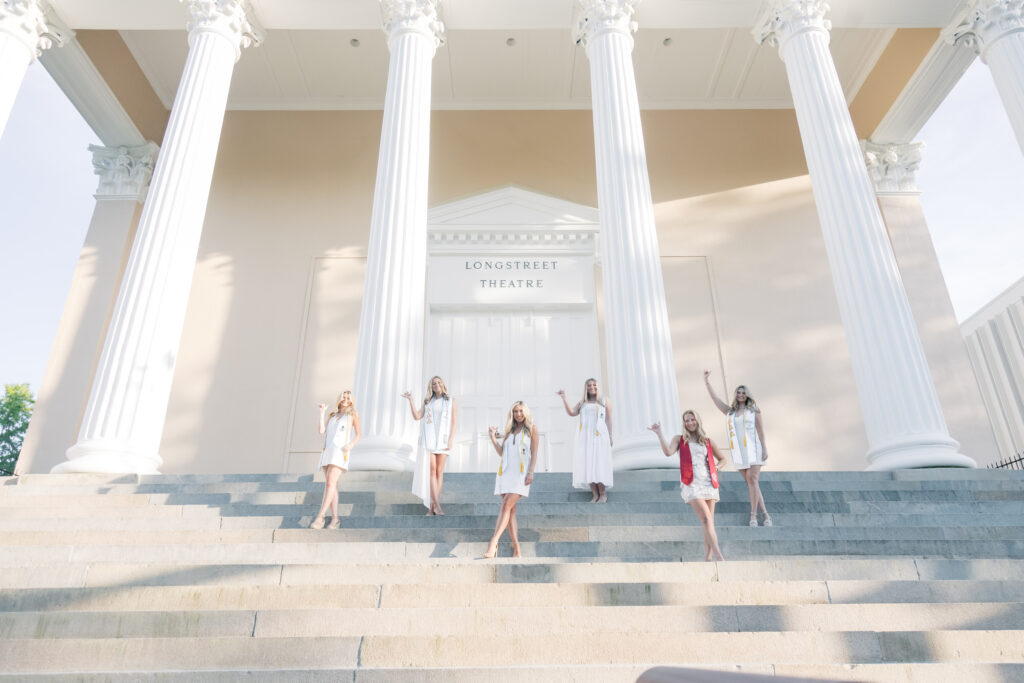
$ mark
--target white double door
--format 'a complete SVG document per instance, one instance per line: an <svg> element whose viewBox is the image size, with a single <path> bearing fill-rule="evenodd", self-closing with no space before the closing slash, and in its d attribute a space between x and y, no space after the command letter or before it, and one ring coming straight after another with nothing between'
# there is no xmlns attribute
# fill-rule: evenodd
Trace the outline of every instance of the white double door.
<svg viewBox="0 0 1024 683"><path fill-rule="evenodd" d="M568 310L457 311L430 310L424 372L429 376L440 375L458 401L458 421L453 452L445 471L464 472L494 471L497 466L497 455L489 443L487 432L488 424L503 429L511 404L520 400L527 402L541 436L537 471L571 471L578 420L566 414L556 390L565 389L571 406L582 397L584 381L589 377L600 378L600 360L596 316L592 306Z"/></svg>

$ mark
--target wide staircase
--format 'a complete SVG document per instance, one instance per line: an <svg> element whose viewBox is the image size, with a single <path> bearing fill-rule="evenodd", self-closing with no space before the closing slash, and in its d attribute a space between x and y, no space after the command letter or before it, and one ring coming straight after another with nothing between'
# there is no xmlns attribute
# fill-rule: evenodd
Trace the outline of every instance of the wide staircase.
<svg viewBox="0 0 1024 683"><path fill-rule="evenodd" d="M589 493L570 492L568 474L540 474L518 512L524 559L514 561L505 542L497 560L480 560L498 512L491 474L451 474L445 478L444 516L430 518L409 492L410 474L355 471L342 477L341 530L309 530L323 487L307 475L170 476L31 475L0 480L0 678L12 680L197 681L545 681L630 682L651 665L669 665L841 680L938 682L1024 681L1024 471L921 470L892 473L764 473L761 484L776 525L750 529L745 485L735 472L724 473L716 524L727 562L704 563L700 527L678 494L677 471L619 472L607 504L589 504Z"/></svg>

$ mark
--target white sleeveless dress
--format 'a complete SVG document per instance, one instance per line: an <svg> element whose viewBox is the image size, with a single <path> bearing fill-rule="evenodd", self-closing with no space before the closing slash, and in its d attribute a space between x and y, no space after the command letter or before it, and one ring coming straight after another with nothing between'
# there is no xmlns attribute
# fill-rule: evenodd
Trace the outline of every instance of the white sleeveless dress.
<svg viewBox="0 0 1024 683"><path fill-rule="evenodd" d="M735 469L740 470L748 469L752 466L764 466L763 448L756 431L756 411L744 409L728 414L727 419L732 459Z"/></svg>
<svg viewBox="0 0 1024 683"><path fill-rule="evenodd" d="M494 494L499 495L513 493L528 497L530 486L525 483L525 479L528 472L531 456L531 440L529 432L524 430L510 435L505 439L497 473L496 474Z"/></svg>
<svg viewBox="0 0 1024 683"><path fill-rule="evenodd" d="M349 469L349 454L345 452L344 448L352 439L352 414L343 415L335 414L326 424L324 446L318 467L319 468L329 465L335 465L346 471Z"/></svg>
<svg viewBox="0 0 1024 683"><path fill-rule="evenodd" d="M453 399L432 397L431 401L424 406L421 421L421 439L413 476L412 493L421 500L425 507L430 507L430 467L429 454L435 453L450 454L447 447L451 428L451 412Z"/></svg>
<svg viewBox="0 0 1024 683"><path fill-rule="evenodd" d="M597 403L584 402L580 410L573 464L573 488L589 489L591 483L601 483L607 488L613 487L613 472L611 443L605 418L605 407Z"/></svg>

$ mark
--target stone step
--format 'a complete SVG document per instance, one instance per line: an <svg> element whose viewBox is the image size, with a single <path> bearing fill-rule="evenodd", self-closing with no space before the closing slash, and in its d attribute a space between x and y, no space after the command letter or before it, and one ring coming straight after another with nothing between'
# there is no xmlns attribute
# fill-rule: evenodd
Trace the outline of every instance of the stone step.
<svg viewBox="0 0 1024 683"><path fill-rule="evenodd" d="M23 673L6 675L0 671L0 680L65 682L70 681L101 680L107 683L135 683L140 681L156 683L232 683L241 679L255 683L335 683L340 680L356 683L506 683L510 681L529 681L533 683L633 683L650 665L579 665L575 666L509 666L489 668L459 667L398 669L392 668L255 670L251 668L214 671L117 672L107 671L88 677L78 674L41 674ZM755 664L685 665L688 670L717 670L739 673L809 678L821 681L872 681L876 683L935 683L939 681L969 681L973 683L1006 683L1024 680L1024 663L1001 663L925 662L909 666L903 663L887 664L868 663L856 664Z"/></svg>
<svg viewBox="0 0 1024 683"><path fill-rule="evenodd" d="M774 632L803 631L840 632L877 630L894 631L961 630L1024 630L1024 603L948 603L944 604L795 605L623 606L551 607L340 608L247 610L153 611L57 611L0 613L0 639L47 639L92 638L189 637L328 637L399 636L438 637L477 635L506 636L515 632L559 636L566 633L701 634L712 632Z"/></svg>
<svg viewBox="0 0 1024 683"><path fill-rule="evenodd" d="M0 519L0 532L50 531L194 531L226 529L307 529L315 512L299 516L242 516L236 517L202 516L157 516L145 515L63 518L58 521L53 517L17 517ZM891 514L858 515L827 513L773 513L775 528L862 527L941 527L945 528L1020 527L1020 520L1011 515L998 514L954 515L913 515ZM591 527L620 526L627 521L636 528L666 527L695 527L700 524L695 515L684 508L673 514L635 514L628 517L612 514L588 514L571 517L518 514L519 524L524 529L565 528L569 522L574 526ZM346 516L343 524L345 529L433 529L478 528L493 529L494 516L452 515L436 516L403 515L399 516ZM720 513L716 511L716 528L747 526L749 515L745 513Z"/></svg>
<svg viewBox="0 0 1024 683"><path fill-rule="evenodd" d="M347 518L341 529L333 530L253 528L163 530L158 533L162 545L190 545L276 543L434 543L455 544L488 542L493 533L493 519L480 518L472 528L389 527L351 528ZM744 524L731 526L719 523L717 531L720 543L776 542L925 541L983 541L991 542L1024 540L1024 526L975 527L911 526L873 527L834 526L828 527L781 526L752 528ZM583 525L530 527L521 519L519 537L522 542L543 543L578 542L700 542L704 536L701 528L693 524L676 526L589 526ZM0 547L80 545L101 546L143 546L153 544L155 531L149 530L69 530L40 529L31 531L0 531Z"/></svg>
<svg viewBox="0 0 1024 683"><path fill-rule="evenodd" d="M44 495L117 495L140 494L227 495L269 493L302 493L321 496L324 482L307 478L299 481L174 483L169 482L99 484L36 485L28 484L0 486L0 497L28 497ZM765 475L759 484L766 494L866 492L890 492L898 495L904 492L985 491L1020 491L1024 486L1024 481L1017 479L894 481L854 481L843 479L832 481L790 481ZM346 474L341 481L340 490L344 493L410 493L411 478L408 474L400 478L368 480L351 479ZM627 473L620 473L616 485L609 491L613 496L660 491L677 492L680 484L675 476L659 480L626 478ZM493 475L487 475L483 480L474 475L450 474L445 479L445 495L489 492L493 487ZM590 490L572 490L568 478L543 475L531 487L531 493L558 493L571 494L578 498L590 499ZM722 473L722 494L744 496L747 488L738 476Z"/></svg>
<svg viewBox="0 0 1024 683"><path fill-rule="evenodd" d="M399 583L430 584L509 583L640 583L688 581L707 582L814 580L973 580L1006 581L1024 577L1024 560L954 560L898 558L847 559L795 557L760 561L656 563L510 561L504 558L488 562L444 560L378 564L357 563L266 565L188 565L182 564L66 563L34 567L12 567L0 572L0 588L117 587L165 585L334 585Z"/></svg>
<svg viewBox="0 0 1024 683"><path fill-rule="evenodd" d="M79 485L147 484L151 483L176 485L236 483L297 483L323 479L320 472L303 474L260 473L214 474L112 475L100 474L26 474L19 477L0 477L0 485L62 486ZM1024 480L1024 471L1015 470L940 468L892 471L776 471L769 468L762 471L762 482L777 480L818 485L844 481L856 485L872 482L938 481L947 482ZM679 475L676 467L660 469L616 472L616 481L672 481ZM411 472L362 471L354 470L343 475L347 481L359 482L411 481ZM446 476L446 487L450 478L479 482L493 481L493 473L459 473L449 472ZM546 480L571 482L571 474L539 472L538 481ZM731 478L742 481L738 472L724 471L723 478L727 481Z"/></svg>
<svg viewBox="0 0 1024 683"><path fill-rule="evenodd" d="M320 542L207 544L197 545L102 545L11 546L0 559L0 567L21 567L70 562L77 563L128 562L134 563L287 564L333 563L349 561L381 561L425 560L447 557L465 559L480 558L488 543L460 540L449 542ZM956 558L1024 558L1024 540L938 540L904 539L897 542L876 539L862 540L772 540L767 537L760 540L729 540L721 545L723 553L732 560L769 558L792 555L877 556L910 556ZM699 541L523 541L520 548L526 558L593 558L605 561L667 561L694 560L703 556L703 543ZM499 556L510 555L510 546L505 542L499 546Z"/></svg>
<svg viewBox="0 0 1024 683"><path fill-rule="evenodd" d="M798 505L818 505L846 506L858 503L872 503L880 505L1004 503L1024 507L1024 487L1018 490L966 490L912 491L811 491L763 492L769 509ZM62 495L59 499L61 506L82 508L157 506L161 505L220 506L246 505L271 507L284 505L319 506L322 500L321 492L287 492L230 493L129 493L113 495L81 494ZM341 490L338 503L345 505L393 506L415 504L416 499L408 491L380 491L354 492ZM624 493L610 494L608 502L599 506L613 511L636 503L681 503L678 487L667 490L656 489ZM559 490L555 491L533 491L522 505L567 504L592 506L589 494ZM488 490L445 492L441 500L444 507L465 505L496 504L500 501ZM50 495L0 495L0 509L53 503ZM749 499L746 490L722 490L720 506L730 509L749 509Z"/></svg>
<svg viewBox="0 0 1024 683"><path fill-rule="evenodd" d="M622 665L656 662L666 664L772 663L785 665L879 663L955 662L1020 663L1024 658L1024 632L1014 630L994 631L934 631L833 632L801 631L744 633L720 632L702 634L699 642L681 643L679 633L647 633L638 638L627 632L549 635L508 635L498 638L488 635L445 637L391 636L283 638L234 637L26 639L0 641L0 658L7 672L91 672L113 667L123 670L266 668L323 667L352 669L358 667L483 667L594 664Z"/></svg>
<svg viewBox="0 0 1024 683"><path fill-rule="evenodd" d="M133 504L113 506L90 506L59 508L48 506L6 507L0 513L2 519L32 519L41 518L64 519L96 518L103 519L148 516L169 518L182 517L311 517L318 511L319 505L271 505L229 504L221 505ZM844 503L773 503L769 501L772 515L781 514L870 514L888 515L995 514L1009 518L1024 515L1024 502L979 502L887 503L875 501L855 501ZM540 503L527 500L518 504L519 515L567 516L575 517L592 513L596 506L606 514L628 515L645 514L675 515L683 518L692 514L680 500L669 502L610 503L598 506L588 503ZM341 503L338 508L340 516L424 516L425 507L418 503L387 505ZM447 516L495 516L499 507L496 501L473 504L444 504ZM724 502L716 506L716 515L749 515L749 504L742 502Z"/></svg>
<svg viewBox="0 0 1024 683"><path fill-rule="evenodd" d="M233 610L350 608L471 608L480 606L510 608L533 607L767 605L831 604L998 603L1024 602L1024 582L1015 580L806 580L707 582L545 583L461 583L458 590L438 589L439 584L396 583L388 584L315 583L316 575L298 576L295 584L278 584L282 580L280 567L250 572L213 572L204 567L168 574L140 573L140 579L129 586L115 584L101 576L84 588L24 588L0 590L0 612L82 611Z"/></svg>

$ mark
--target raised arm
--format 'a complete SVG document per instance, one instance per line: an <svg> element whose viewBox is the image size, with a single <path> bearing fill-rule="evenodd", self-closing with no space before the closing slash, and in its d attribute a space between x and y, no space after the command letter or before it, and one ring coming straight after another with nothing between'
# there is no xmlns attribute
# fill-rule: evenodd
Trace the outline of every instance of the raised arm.
<svg viewBox="0 0 1024 683"><path fill-rule="evenodd" d="M755 407L755 428L762 447L762 460L767 460L768 457L763 428L762 417L760 409Z"/></svg>
<svg viewBox="0 0 1024 683"><path fill-rule="evenodd" d="M490 440L499 457L502 456L502 445L498 441L496 436L498 431L496 427L492 426L488 426L488 432Z"/></svg>
<svg viewBox="0 0 1024 683"><path fill-rule="evenodd" d="M535 424L531 429L531 456L527 472L524 481L525 485L529 486L533 482L534 476L534 472L538 455L539 445L538 430Z"/></svg>
<svg viewBox="0 0 1024 683"><path fill-rule="evenodd" d="M673 436L670 442L667 443L661 429L660 423L655 423L648 427L648 429L654 432L658 438L663 452L666 457L670 457L678 451L680 435Z"/></svg>
<svg viewBox="0 0 1024 683"><path fill-rule="evenodd" d="M560 389L556 392L562 399L565 411L569 416L574 417L579 415L579 411L581 406L581 402L578 402L575 407L570 407L567 401L565 391Z"/></svg>
<svg viewBox="0 0 1024 683"><path fill-rule="evenodd" d="M325 416L327 405L323 403L318 403L319 415L319 434L322 435L326 432Z"/></svg>
<svg viewBox="0 0 1024 683"><path fill-rule="evenodd" d="M410 392L406 390L406 392L402 394L402 397L407 399L409 403L412 415L415 420L420 420L423 416L424 412L422 408L418 409L416 405Z"/></svg>
<svg viewBox="0 0 1024 683"><path fill-rule="evenodd" d="M709 379L710 375L710 371L706 370L704 372L704 379L706 388L712 400L720 411L727 416L731 408L728 404L723 401L718 397L710 383Z"/></svg>
<svg viewBox="0 0 1024 683"><path fill-rule="evenodd" d="M457 402L454 397L450 400L452 401L451 414L451 421L449 433L449 438L447 448L450 451L453 445L456 429L457 407Z"/></svg>
<svg viewBox="0 0 1024 683"><path fill-rule="evenodd" d="M613 443L612 430L612 411L609 400L605 399L605 421L607 426L609 438L610 445L614 444Z"/></svg>

